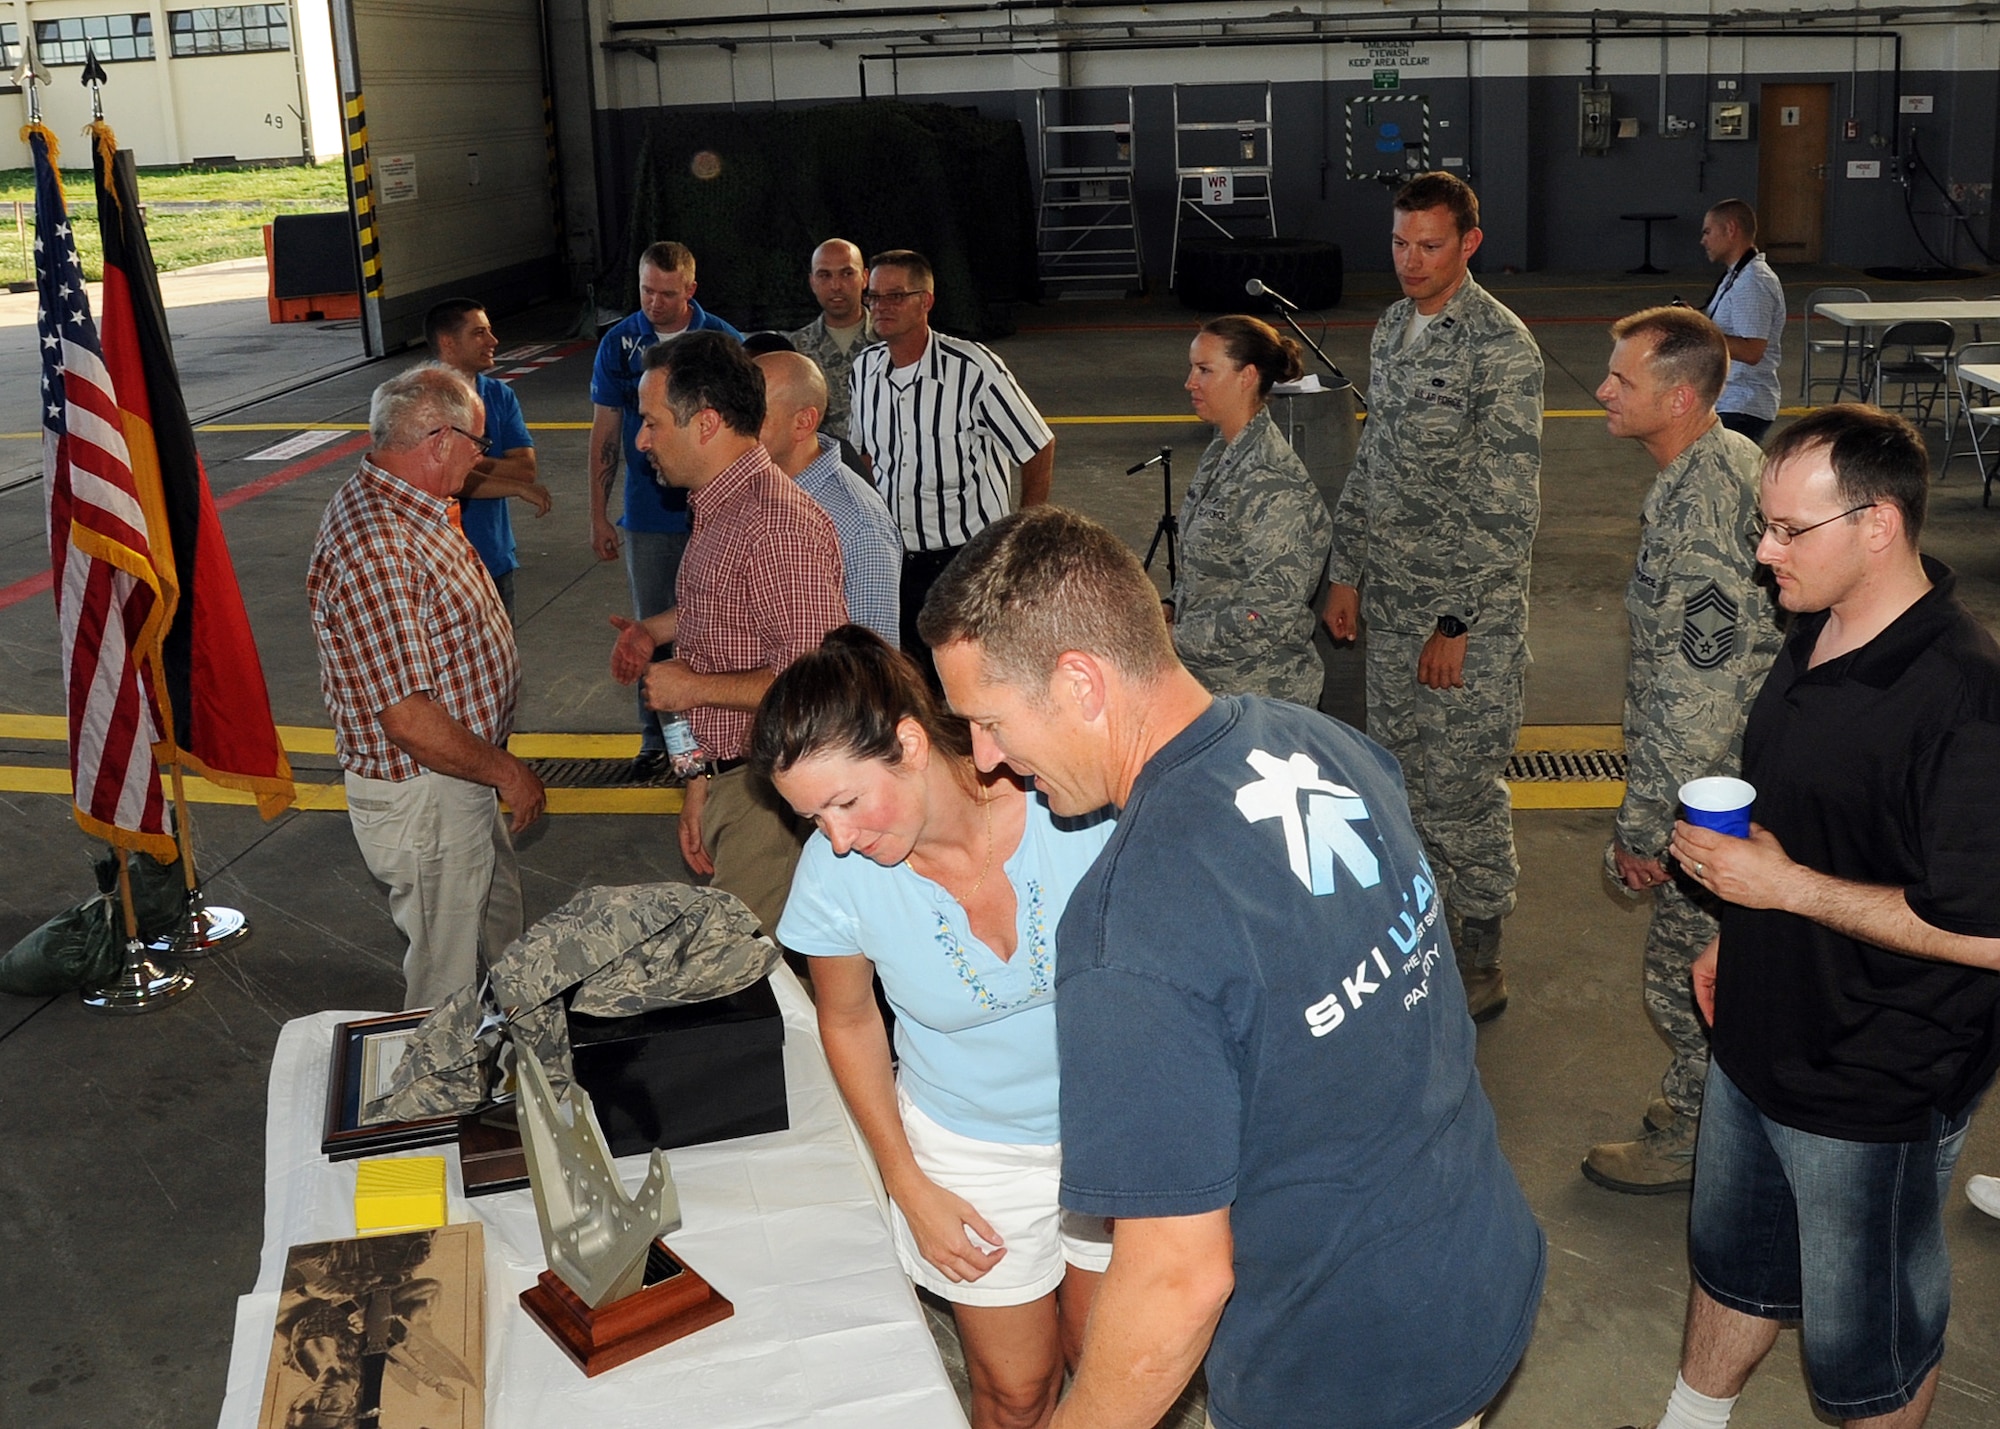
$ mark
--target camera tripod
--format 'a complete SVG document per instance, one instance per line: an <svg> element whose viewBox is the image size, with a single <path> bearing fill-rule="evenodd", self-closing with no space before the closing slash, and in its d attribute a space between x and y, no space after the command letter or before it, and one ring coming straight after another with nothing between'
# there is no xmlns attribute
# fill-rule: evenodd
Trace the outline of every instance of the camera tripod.
<svg viewBox="0 0 2000 1429"><path fill-rule="evenodd" d="M1177 541L1179 529L1178 517L1174 508L1171 466L1172 448L1163 446L1156 455L1127 469L1126 475L1135 475L1153 465L1160 465L1162 473L1163 510L1142 564L1148 572L1163 541L1165 545L1169 587L1177 582Z"/></svg>

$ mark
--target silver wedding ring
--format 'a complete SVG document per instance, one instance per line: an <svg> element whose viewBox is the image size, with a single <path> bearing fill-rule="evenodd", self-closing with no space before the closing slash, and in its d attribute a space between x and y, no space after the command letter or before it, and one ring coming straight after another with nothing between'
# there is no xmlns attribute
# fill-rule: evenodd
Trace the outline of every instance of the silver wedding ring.
<svg viewBox="0 0 2000 1429"><path fill-rule="evenodd" d="M1705 864L1701 862L1696 862L1693 869L1698 877L1705 877Z"/></svg>

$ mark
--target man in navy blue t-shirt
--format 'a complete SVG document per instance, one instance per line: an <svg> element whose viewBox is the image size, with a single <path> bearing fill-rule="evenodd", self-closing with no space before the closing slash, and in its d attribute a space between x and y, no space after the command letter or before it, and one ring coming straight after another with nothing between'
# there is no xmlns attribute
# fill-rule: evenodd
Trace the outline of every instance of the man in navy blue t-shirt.
<svg viewBox="0 0 2000 1429"><path fill-rule="evenodd" d="M638 262L640 309L607 330L600 340L593 368L589 498L592 548L600 561L618 560L622 544L635 618L641 621L675 607L678 568L691 530L686 492L657 481L652 464L635 444L640 425L636 399L646 351L659 342L693 331L716 330L740 340L739 331L694 301L696 264L692 251L676 241L649 244ZM637 703L642 747L632 777L646 779L667 770L666 747L657 717L645 707L642 681ZM622 514L613 523L611 494L623 470Z"/></svg>
<svg viewBox="0 0 2000 1429"><path fill-rule="evenodd" d="M1056 1426L1151 1426L1206 1357L1210 1416L1220 1429L1448 1429L1474 1423L1518 1363L1532 1330L1545 1268L1545 1243L1505 1158L1473 1063L1474 1035L1434 885L1393 758L1355 731L1305 708L1265 699L1212 698L1176 661L1154 589L1134 555L1102 526L1047 505L1004 518L979 533L934 587L919 622L953 707L970 720L981 767L1007 763L1032 776L1059 815L1117 806L1117 832L1076 890L1057 933L1064 1206L1115 1219L1113 1258L1090 1317L1081 1365Z"/></svg>

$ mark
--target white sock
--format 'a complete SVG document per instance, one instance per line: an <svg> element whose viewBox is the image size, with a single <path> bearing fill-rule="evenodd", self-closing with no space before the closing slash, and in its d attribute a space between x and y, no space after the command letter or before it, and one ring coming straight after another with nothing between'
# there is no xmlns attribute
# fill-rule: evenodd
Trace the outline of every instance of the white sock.
<svg viewBox="0 0 2000 1429"><path fill-rule="evenodd" d="M1663 1417L1656 1429L1726 1429L1737 1397L1722 1399L1708 1397L1695 1390L1677 1373L1676 1384Z"/></svg>

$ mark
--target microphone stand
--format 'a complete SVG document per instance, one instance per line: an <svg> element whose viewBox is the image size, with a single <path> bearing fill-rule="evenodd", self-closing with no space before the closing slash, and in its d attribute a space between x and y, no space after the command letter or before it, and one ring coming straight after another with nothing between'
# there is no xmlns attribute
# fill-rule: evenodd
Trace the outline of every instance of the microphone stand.
<svg viewBox="0 0 2000 1429"><path fill-rule="evenodd" d="M1271 300L1277 313L1291 330L1341 384L1333 390L1345 390L1351 392L1359 412L1365 413L1369 408L1365 396L1292 316L1292 305L1266 285L1261 293L1253 296L1263 296Z"/></svg>
<svg viewBox="0 0 2000 1429"><path fill-rule="evenodd" d="M1163 511L1143 561L1143 568L1149 572L1159 547L1164 539L1170 589L1177 581L1177 567L1176 546L1179 527L1173 501L1170 447L1162 447L1157 455L1127 469L1126 475L1135 475L1156 463L1162 468Z"/></svg>

